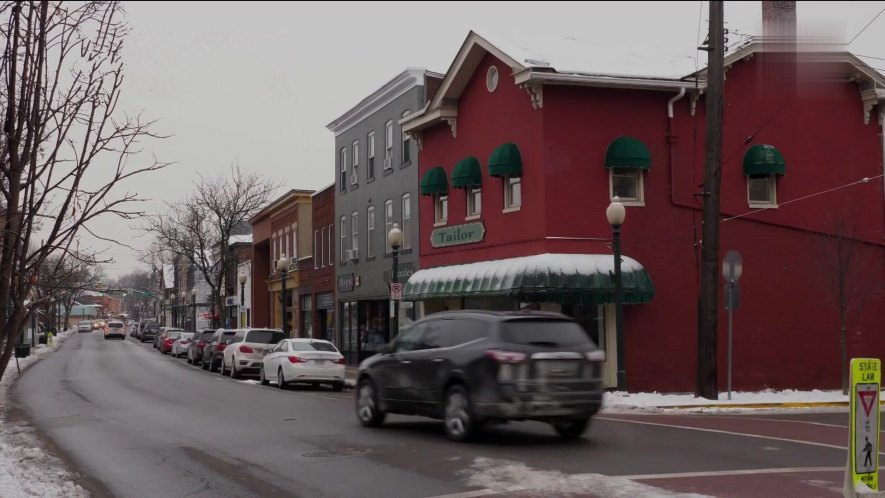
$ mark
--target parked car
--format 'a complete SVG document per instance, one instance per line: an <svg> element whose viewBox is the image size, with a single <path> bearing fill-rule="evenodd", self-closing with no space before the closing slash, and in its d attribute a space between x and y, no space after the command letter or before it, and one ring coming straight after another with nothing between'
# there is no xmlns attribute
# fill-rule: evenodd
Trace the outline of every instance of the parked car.
<svg viewBox="0 0 885 498"><path fill-rule="evenodd" d="M203 349L202 368L213 372L218 368L221 362L224 349L230 344L236 334L236 329L217 329Z"/></svg>
<svg viewBox="0 0 885 498"><path fill-rule="evenodd" d="M222 376L228 370L232 378L238 378L247 373L258 374L265 355L278 343L287 337L281 330L263 329L238 329L232 341L237 346L224 348L220 369Z"/></svg>
<svg viewBox="0 0 885 498"><path fill-rule="evenodd" d="M78 323L77 328L77 332L80 333L87 332L92 332L93 328L93 326L92 321L88 320L83 320Z"/></svg>
<svg viewBox="0 0 885 498"><path fill-rule="evenodd" d="M98 320L92 321L93 330L99 330L105 328L106 324L107 323L103 320Z"/></svg>
<svg viewBox="0 0 885 498"><path fill-rule="evenodd" d="M164 335L160 341L158 349L163 354L167 354L171 353L173 344L185 333L182 329L172 329L170 328L165 331Z"/></svg>
<svg viewBox="0 0 885 498"><path fill-rule="evenodd" d="M193 365L202 364L203 350L206 345L213 335L215 331L213 330L203 330L199 335L194 337L189 346L187 352L187 362Z"/></svg>
<svg viewBox="0 0 885 498"><path fill-rule="evenodd" d="M171 355L175 357L180 357L187 354L188 349L196 333L188 332L183 332L172 344L171 351Z"/></svg>
<svg viewBox="0 0 885 498"><path fill-rule="evenodd" d="M145 324L143 328L140 326L141 330L139 334L138 339L142 342L154 341L156 337L160 332L160 328L159 324L155 323L149 323Z"/></svg>
<svg viewBox="0 0 885 498"><path fill-rule="evenodd" d="M356 403L357 419L365 426L381 426L387 412L433 417L444 420L445 433L453 441L469 440L484 423L512 420L536 420L550 423L562 438L576 438L581 436L600 407L602 398L601 366L604 356L581 326L565 315L535 311L530 312L453 311L434 314L415 323L378 354L363 361L359 367Z"/></svg>
<svg viewBox="0 0 885 498"><path fill-rule="evenodd" d="M125 339L125 329L124 325L122 321L112 320L107 323L107 326L104 330L104 338L107 339L111 337L116 337L120 339Z"/></svg>
<svg viewBox="0 0 885 498"><path fill-rule="evenodd" d="M168 331L173 330L183 330L175 327L160 327L158 332L153 339L153 347L158 350L160 349L160 345L166 337Z"/></svg>
<svg viewBox="0 0 885 498"><path fill-rule="evenodd" d="M346 366L344 358L331 342L323 340L300 338L296 339L286 339L278 343L263 360L259 374L261 385L268 385L271 380L276 381L279 388L284 389L291 383L330 384L334 390L341 391L344 387Z"/></svg>

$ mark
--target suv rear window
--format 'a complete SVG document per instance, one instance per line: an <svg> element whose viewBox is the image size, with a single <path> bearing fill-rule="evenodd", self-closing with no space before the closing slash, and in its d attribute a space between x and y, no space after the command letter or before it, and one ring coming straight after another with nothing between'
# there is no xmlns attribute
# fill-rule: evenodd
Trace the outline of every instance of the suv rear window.
<svg viewBox="0 0 885 498"><path fill-rule="evenodd" d="M279 331L265 330L253 330L248 332L244 342L250 343L271 344L275 344L286 338L285 334Z"/></svg>
<svg viewBox="0 0 885 498"><path fill-rule="evenodd" d="M200 337L199 340L204 341L208 341L214 334L214 332L209 331L211 332L203 332Z"/></svg>
<svg viewBox="0 0 885 498"><path fill-rule="evenodd" d="M177 339L181 337L182 333L181 331L172 331L168 332L167 338L173 339Z"/></svg>
<svg viewBox="0 0 885 498"><path fill-rule="evenodd" d="M310 351L333 352L338 352L336 348L332 344L325 342L290 342L293 351Z"/></svg>
<svg viewBox="0 0 885 498"><path fill-rule="evenodd" d="M123 324L118 322L112 322L107 325L111 328L122 328L123 326Z"/></svg>
<svg viewBox="0 0 885 498"><path fill-rule="evenodd" d="M515 344L560 347L582 345L592 342L588 334L575 322L563 320L537 319L522 319L502 322L501 339L506 342Z"/></svg>

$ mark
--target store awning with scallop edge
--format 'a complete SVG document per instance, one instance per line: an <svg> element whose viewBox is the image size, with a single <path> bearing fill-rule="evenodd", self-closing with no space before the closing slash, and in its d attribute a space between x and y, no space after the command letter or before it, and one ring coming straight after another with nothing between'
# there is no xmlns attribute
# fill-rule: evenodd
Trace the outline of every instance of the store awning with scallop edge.
<svg viewBox="0 0 885 498"><path fill-rule="evenodd" d="M471 156L461 160L456 165L452 177L452 186L456 188L479 187L482 182L482 175L480 163L476 157Z"/></svg>
<svg viewBox="0 0 885 498"><path fill-rule="evenodd" d="M605 166L607 169L620 168L633 168L649 170L651 165L651 156L649 151L645 144L636 138L628 137L618 137L610 143L606 151L605 158Z"/></svg>
<svg viewBox="0 0 885 498"><path fill-rule="evenodd" d="M515 177L521 177L522 171L522 165L521 154L518 147L515 143L506 143L497 147L492 153L488 162L489 174L494 177L504 176Z"/></svg>
<svg viewBox="0 0 885 498"><path fill-rule="evenodd" d="M749 148L745 154L743 161L743 170L745 175L750 176L767 176L772 174L785 175L785 162L783 156L774 146L762 144L758 144Z"/></svg>
<svg viewBox="0 0 885 498"><path fill-rule="evenodd" d="M448 179L445 169L440 166L432 168L425 173L420 183L421 195L448 194Z"/></svg>

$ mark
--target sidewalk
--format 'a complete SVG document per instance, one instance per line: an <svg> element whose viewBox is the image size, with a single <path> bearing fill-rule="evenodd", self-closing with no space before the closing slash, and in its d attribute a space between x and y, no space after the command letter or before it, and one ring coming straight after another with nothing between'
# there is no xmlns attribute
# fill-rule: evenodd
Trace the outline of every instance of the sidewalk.
<svg viewBox="0 0 885 498"><path fill-rule="evenodd" d="M839 391L827 391L817 390L805 391L787 390L781 391L766 390L757 392L733 392L730 401L726 392L721 392L717 401L698 397L693 394L631 393L621 392L608 392L604 395L603 408L609 410L649 410L653 411L672 410L707 413L711 412L747 409L847 408L849 404L848 396Z"/></svg>

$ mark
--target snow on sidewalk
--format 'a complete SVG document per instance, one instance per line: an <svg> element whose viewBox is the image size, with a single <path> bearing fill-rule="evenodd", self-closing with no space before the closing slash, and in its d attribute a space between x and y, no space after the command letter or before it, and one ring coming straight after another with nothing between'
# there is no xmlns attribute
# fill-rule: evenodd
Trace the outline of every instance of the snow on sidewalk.
<svg viewBox="0 0 885 498"><path fill-rule="evenodd" d="M726 392L720 392L718 400L711 400L690 394L635 393L617 392L606 392L603 399L603 408L607 410L647 410L656 411L675 408L681 411L708 412L744 409L758 409L759 404L796 405L812 405L826 403L847 403L849 398L840 391L827 391L819 390L803 391L789 390L777 391L769 389L757 392L732 392L732 399L728 401Z"/></svg>
<svg viewBox="0 0 885 498"><path fill-rule="evenodd" d="M89 497L88 493L73 482L75 476L67 470L63 462L43 449L32 428L23 423L10 422L6 415L6 397L8 389L18 375L14 357L11 359L0 383L0 497L7 498L46 497ZM75 331L69 330L58 335L52 347L38 345L29 357L18 361L22 369L46 356L56 350L62 342Z"/></svg>

